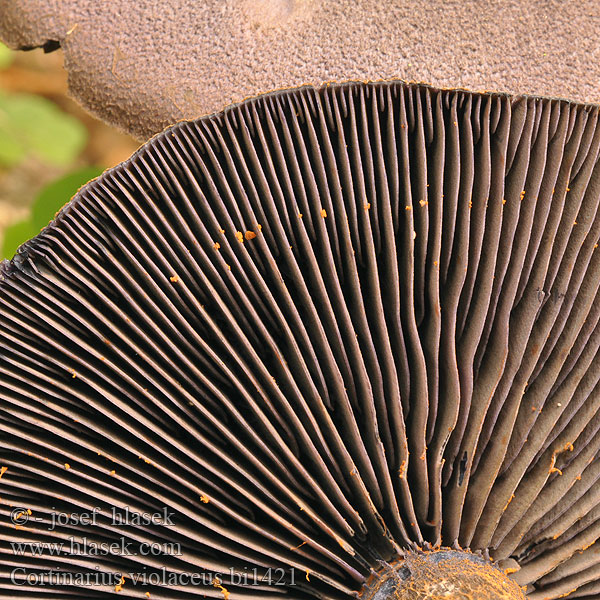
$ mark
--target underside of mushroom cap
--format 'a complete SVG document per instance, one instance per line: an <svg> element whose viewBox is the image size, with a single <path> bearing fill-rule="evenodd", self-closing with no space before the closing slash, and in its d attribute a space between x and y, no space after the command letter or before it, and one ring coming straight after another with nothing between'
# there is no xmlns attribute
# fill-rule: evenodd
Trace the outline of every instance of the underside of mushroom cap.
<svg viewBox="0 0 600 600"><path fill-rule="evenodd" d="M359 596L361 600L475 600L479 599L492 600L525 600L523 590L502 571L485 558L471 553L443 548L432 551L410 551L392 565L386 565L372 575Z"/></svg>
<svg viewBox="0 0 600 600"><path fill-rule="evenodd" d="M62 48L71 94L92 113L145 141L179 119L189 119L219 111L229 104L257 94L285 87L352 79L364 81L397 78L425 82L439 86L558 96L584 101L600 101L596 0L486 2L465 0L450 5L443 0L409 0L386 2L375 0L146 0L113 0L104 3L97 0L0 0L0 38L14 48Z"/></svg>
<svg viewBox="0 0 600 600"><path fill-rule="evenodd" d="M122 598L272 598L347 600L359 594L373 573L422 547L428 553L443 546L485 555L532 599L596 598L600 555L593 543L600 537L600 413L600 326L600 184L598 107L542 98L482 94L391 82L307 87L262 96L198 121L179 123L145 144L132 158L82 189L54 222L3 265L0 281L0 439L2 524L25 552L4 551L0 590L9 596L104 598L118 590ZM127 550L96 554L68 551L70 541L128 545ZM68 550L38 553L27 545L63 542ZM126 515L162 514L160 522L129 522ZM72 578L37 584L55 572ZM203 584L190 584L189 573L204 574ZM145 544L154 544L161 552L144 554Z"/></svg>

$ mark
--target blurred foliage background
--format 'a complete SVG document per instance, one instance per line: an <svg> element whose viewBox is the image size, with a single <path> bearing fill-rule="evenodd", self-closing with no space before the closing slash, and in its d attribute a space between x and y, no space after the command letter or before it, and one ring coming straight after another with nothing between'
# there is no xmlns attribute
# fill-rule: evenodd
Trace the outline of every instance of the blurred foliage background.
<svg viewBox="0 0 600 600"><path fill-rule="evenodd" d="M138 142L94 118L67 96L67 75L62 67L63 59L61 50L45 55L41 49L25 52L13 52L0 43L0 259L12 258L18 246L36 234L53 219L55 214L76 192L86 182L127 158L139 146Z"/></svg>

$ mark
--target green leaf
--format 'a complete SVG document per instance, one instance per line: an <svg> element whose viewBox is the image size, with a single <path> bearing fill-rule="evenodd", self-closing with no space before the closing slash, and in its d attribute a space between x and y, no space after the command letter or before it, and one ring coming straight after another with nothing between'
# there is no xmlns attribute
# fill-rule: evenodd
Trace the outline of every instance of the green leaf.
<svg viewBox="0 0 600 600"><path fill-rule="evenodd" d="M44 187L39 194L33 204L30 218L14 224L5 230L2 251L2 258L12 258L19 246L39 233L54 218L56 213L72 198L83 185L103 172L103 168L91 166L82 168L68 174L52 182Z"/></svg>
<svg viewBox="0 0 600 600"><path fill-rule="evenodd" d="M9 167L15 165L31 153L48 164L63 167L70 165L81 152L87 140L87 132L83 124L73 117L61 111L56 105L42 97L26 94L0 95L0 162Z"/></svg>
<svg viewBox="0 0 600 600"><path fill-rule="evenodd" d="M4 44L0 43L0 70L7 68L11 65L14 57L14 53L7 47Z"/></svg>
<svg viewBox="0 0 600 600"><path fill-rule="evenodd" d="M91 166L93 167L86 167L70 173L52 182L43 188L36 199L32 207L31 224L38 230L46 226L50 221L54 219L55 215L76 193L82 186L92 179L97 177L103 172L102 168Z"/></svg>
<svg viewBox="0 0 600 600"><path fill-rule="evenodd" d="M2 248L2 258L12 258L19 246L37 234L39 230L34 228L31 222L27 220L18 222L8 227L4 232L4 236Z"/></svg>
<svg viewBox="0 0 600 600"><path fill-rule="evenodd" d="M1 107L0 109L0 166L10 167L19 164L26 156L26 151L22 144L13 136L6 133L2 126L2 118Z"/></svg>

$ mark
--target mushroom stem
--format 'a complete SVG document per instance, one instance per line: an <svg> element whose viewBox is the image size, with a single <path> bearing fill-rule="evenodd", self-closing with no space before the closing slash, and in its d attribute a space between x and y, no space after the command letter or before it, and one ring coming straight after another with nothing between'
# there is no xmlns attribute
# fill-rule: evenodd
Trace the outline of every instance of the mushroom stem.
<svg viewBox="0 0 600 600"><path fill-rule="evenodd" d="M405 557L373 574L360 595L360 600L413 600L426 598L430 600L466 600L482 598L489 600L524 600L525 596L521 588L493 563L478 555L460 551L443 549L434 551L407 552Z"/></svg>

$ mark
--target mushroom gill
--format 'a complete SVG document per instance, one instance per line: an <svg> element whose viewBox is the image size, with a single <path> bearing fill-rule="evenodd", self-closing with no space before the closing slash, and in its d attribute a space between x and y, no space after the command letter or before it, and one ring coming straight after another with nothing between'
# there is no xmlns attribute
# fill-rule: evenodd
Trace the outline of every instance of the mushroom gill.
<svg viewBox="0 0 600 600"><path fill-rule="evenodd" d="M598 107L542 98L481 94L390 82L307 87L264 95L195 122L181 122L151 140L129 160L83 188L51 224L3 265L0 287L1 522L12 543L2 553L1 591L6 598L106 597L117 592L124 598L333 599L442 598L597 598L600 554L593 544L600 536L600 392L600 294L600 184Z"/></svg>

